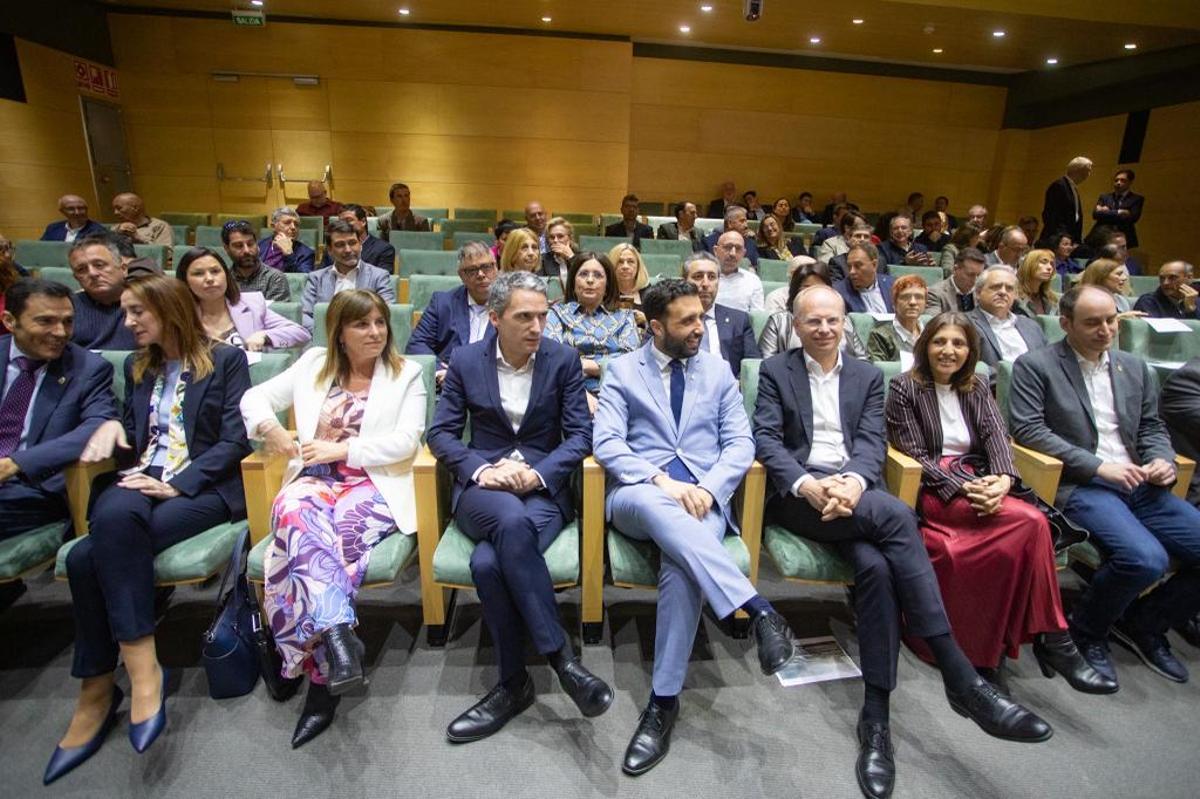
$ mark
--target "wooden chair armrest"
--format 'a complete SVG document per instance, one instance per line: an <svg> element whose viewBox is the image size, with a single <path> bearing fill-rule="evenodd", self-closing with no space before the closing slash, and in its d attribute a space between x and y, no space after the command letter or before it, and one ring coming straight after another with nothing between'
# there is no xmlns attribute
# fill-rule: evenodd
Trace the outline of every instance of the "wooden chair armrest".
<svg viewBox="0 0 1200 799"><path fill-rule="evenodd" d="M418 552L424 621L429 625L445 625L445 590L433 580L433 557L447 523L440 498L437 460L425 444L414 459L413 469L416 503Z"/></svg>
<svg viewBox="0 0 1200 799"><path fill-rule="evenodd" d="M919 462L889 445L885 465L885 481L889 492L895 496L911 508L915 509L921 483L922 469Z"/></svg>
<svg viewBox="0 0 1200 799"><path fill-rule="evenodd" d="M588 456L582 463L583 482L581 546L581 576L582 624L597 624L603 621L603 600L605 529L605 471L593 456Z"/></svg>
<svg viewBox="0 0 1200 799"><path fill-rule="evenodd" d="M96 463L85 463L79 460L63 469L66 486L70 513L76 538L88 534L88 512L92 483L96 477L116 470L116 461L110 458Z"/></svg>
<svg viewBox="0 0 1200 799"><path fill-rule="evenodd" d="M247 520L250 531L251 547L271 535L271 511L274 501L280 490L289 458L285 455L273 455L260 450L251 453L241 461L241 471L247 511Z"/></svg>
<svg viewBox="0 0 1200 799"><path fill-rule="evenodd" d="M766 478L765 467L756 459L745 476L739 489L740 511L739 525L743 541L748 550L750 559L750 571L748 578L752 584L756 584L759 569L764 521Z"/></svg>
<svg viewBox="0 0 1200 799"><path fill-rule="evenodd" d="M1175 462L1177 473L1177 479L1175 484L1172 489L1172 492L1181 498L1186 500L1191 481L1195 473L1196 467L1196 461L1181 455L1176 454Z"/></svg>
<svg viewBox="0 0 1200 799"><path fill-rule="evenodd" d="M1023 482L1035 491L1040 498L1048 503L1053 504L1055 500L1063 466L1060 460L1020 445L1013 443L1014 462Z"/></svg>

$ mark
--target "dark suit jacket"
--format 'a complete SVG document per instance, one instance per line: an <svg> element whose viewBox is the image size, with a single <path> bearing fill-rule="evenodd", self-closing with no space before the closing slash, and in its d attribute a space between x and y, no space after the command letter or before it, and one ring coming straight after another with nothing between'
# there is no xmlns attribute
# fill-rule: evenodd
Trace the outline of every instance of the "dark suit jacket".
<svg viewBox="0 0 1200 799"><path fill-rule="evenodd" d="M666 240L678 240L679 232L679 227L678 222L668 222L659 226L656 238ZM693 227L689 232L689 237L691 241L693 251L699 251L703 249L702 240L699 229Z"/></svg>
<svg viewBox="0 0 1200 799"><path fill-rule="evenodd" d="M755 239L747 237L743 239L746 249L745 256L756 268L760 258ZM705 251L713 254L718 240L724 231L720 230L716 230L702 238L702 246Z"/></svg>
<svg viewBox="0 0 1200 799"><path fill-rule="evenodd" d="M1082 224L1083 216L1081 202L1072 189L1069 178L1064 175L1051 183L1046 189L1042 214L1043 227L1041 241L1049 242L1055 234L1063 232L1070 233L1074 241L1078 242L1082 241Z"/></svg>
<svg viewBox="0 0 1200 799"><path fill-rule="evenodd" d="M769 357L762 363L753 426L758 458L763 464L778 496L788 496L797 479L808 473L805 466L811 451L813 420L812 400L807 369L802 348ZM843 434L849 459L842 471L860 474L871 488L880 483L886 451L883 380L882 372L875 365L843 356L839 385L839 401Z"/></svg>
<svg viewBox="0 0 1200 799"><path fill-rule="evenodd" d="M1177 452L1194 460L1200 460L1200 437L1195 433L1200 427L1200 357L1199 355L1171 374L1163 384L1160 403L1162 417L1168 429L1172 443ZM1200 469L1193 476L1188 495L1188 501L1200 506Z"/></svg>
<svg viewBox="0 0 1200 799"><path fill-rule="evenodd" d="M25 448L10 455L26 480L47 492L65 494L65 482L60 470L78 459L87 441L103 421L118 418L112 390L112 367L105 359L69 342L62 356L46 365L47 370L34 400L32 417ZM0 336L0 392L6 379L12 336Z"/></svg>
<svg viewBox="0 0 1200 799"><path fill-rule="evenodd" d="M183 409L184 423L190 461L189 465L168 483L182 494L190 497L209 489L217 490L235 519L245 518L246 510L240 467L241 460L251 452L240 410L241 397L251 386L246 356L240 349L218 343L212 350L214 371L203 379L190 382L186 388ZM117 450L119 467L135 466L148 444L150 401L155 380L151 374L145 374L141 383L134 384L132 368L135 355L131 354L124 364L125 386L123 422L131 450Z"/></svg>
<svg viewBox="0 0 1200 799"><path fill-rule="evenodd" d="M1192 314L1186 314L1181 307L1165 295L1160 287L1154 291L1141 295L1133 306L1133 310L1145 312L1148 316L1159 318L1194 319L1200 319L1200 302Z"/></svg>
<svg viewBox="0 0 1200 799"><path fill-rule="evenodd" d="M437 356L441 368L446 368L455 349L468 343L470 335L470 312L468 307L469 297L465 286L459 286L452 290L433 293L428 304L410 338L405 350L406 354L429 354ZM493 328L490 324L483 340L490 340Z"/></svg>
<svg viewBox="0 0 1200 799"><path fill-rule="evenodd" d="M748 313L718 304L714 304L713 308L720 345L721 356L730 366L736 379L740 374L740 366L743 358L760 358L761 354L756 341Z"/></svg>
<svg viewBox="0 0 1200 799"><path fill-rule="evenodd" d="M649 239L653 238L653 230L649 225L639 222L635 226L635 231L632 237L635 246L643 239ZM604 228L604 235L607 237L625 237L630 235L626 230L623 221L620 220L613 224Z"/></svg>
<svg viewBox="0 0 1200 799"><path fill-rule="evenodd" d="M1092 480L1102 461L1095 454L1098 437L1090 399L1075 352L1064 339L1054 344L1025 354L1014 363L1010 393L1011 432L1015 442L1063 461L1063 470L1056 502L1061 508L1075 488ZM1156 380L1149 367L1137 356L1113 349L1109 351L1109 370L1114 392L1114 405L1119 422L1119 435L1134 463L1144 464L1157 457L1172 462L1174 455L1165 426L1158 414Z"/></svg>
<svg viewBox="0 0 1200 799"><path fill-rule="evenodd" d="M1002 360L999 342L991 328L983 311L978 306L967 314L976 328L980 338L980 359L994 370L997 364ZM1031 352L1046 346L1047 341L1039 322L1011 311L1014 318L1017 330Z"/></svg>
<svg viewBox="0 0 1200 799"><path fill-rule="evenodd" d="M1132 249L1138 246L1136 226L1142 212L1144 197L1130 191L1122 195L1119 200L1113 192L1101 194L1096 204L1105 206L1113 210L1105 212L1098 212L1093 209L1092 216L1097 223L1111 226L1124 233L1126 237L1128 247ZM1123 209L1130 212L1128 216L1121 216L1116 212Z"/></svg>
<svg viewBox="0 0 1200 799"><path fill-rule="evenodd" d="M726 205L723 198L716 198L709 203L706 209L705 218L714 219L720 219L724 217ZM733 204L737 204L741 201L735 199Z"/></svg>
<svg viewBox="0 0 1200 799"><path fill-rule="evenodd" d="M284 256L283 264L285 268L281 271L291 273L308 273L314 269L316 252L297 238L293 242L292 254ZM268 236L258 242L260 259L272 245L274 236ZM331 263L327 253L325 263ZM365 258L368 263L375 263Z"/></svg>
<svg viewBox="0 0 1200 799"><path fill-rule="evenodd" d="M902 265L906 254L889 240L885 240L879 245L878 249L881 261L885 267L890 264ZM912 253L925 253L929 250L923 243L911 242L909 252Z"/></svg>
<svg viewBox="0 0 1200 799"><path fill-rule="evenodd" d="M66 241L67 225L66 220L61 220L47 225L40 239L44 241ZM108 233L108 229L102 224L89 219L77 235L75 241L94 235L104 235Z"/></svg>
<svg viewBox="0 0 1200 799"><path fill-rule="evenodd" d="M892 379L885 406L889 442L900 451L918 461L922 467L922 485L947 502L960 491L965 481L944 471L938 464L942 456L943 436L937 390L933 384L921 385L908 373L902 373ZM959 403L970 437L970 453L986 456L990 474L1006 474L1019 480L1006 427L986 381L974 375L972 391L958 394Z"/></svg>
<svg viewBox="0 0 1200 799"><path fill-rule="evenodd" d="M528 464L538 472L566 520L574 518L574 501L570 477L591 450L592 420L588 407L579 356L575 349L543 337L534 364L530 400L519 429L515 433L500 400L495 337L457 348L444 380L434 419L426 438L431 451L455 478L452 507L479 467L490 465L518 449ZM470 443L464 443L461 436L469 423Z"/></svg>
<svg viewBox="0 0 1200 799"><path fill-rule="evenodd" d="M377 237L368 234L366 239L362 242L360 258L362 262L378 267L389 274L395 273L396 259L396 253L393 245ZM322 268L332 265L332 255L327 250L321 263Z"/></svg>
<svg viewBox="0 0 1200 799"><path fill-rule="evenodd" d="M846 303L848 312L866 313L867 309L861 295L847 277L834 283L833 288L841 294ZM894 313L894 308L892 297L892 286L895 280L889 275L878 271L876 282L884 301L887 312Z"/></svg>

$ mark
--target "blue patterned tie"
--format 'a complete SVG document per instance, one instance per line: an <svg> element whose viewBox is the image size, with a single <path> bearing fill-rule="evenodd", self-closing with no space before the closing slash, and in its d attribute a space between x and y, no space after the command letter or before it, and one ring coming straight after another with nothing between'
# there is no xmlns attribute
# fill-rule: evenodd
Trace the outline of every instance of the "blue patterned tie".
<svg viewBox="0 0 1200 799"><path fill-rule="evenodd" d="M36 383L36 372L45 362L32 360L23 356L17 356L12 361L20 371L0 405L0 457L8 457L17 449Z"/></svg>
<svg viewBox="0 0 1200 799"><path fill-rule="evenodd" d="M673 359L670 363L670 401L676 425L680 424L685 388L685 379L683 365L679 359Z"/></svg>

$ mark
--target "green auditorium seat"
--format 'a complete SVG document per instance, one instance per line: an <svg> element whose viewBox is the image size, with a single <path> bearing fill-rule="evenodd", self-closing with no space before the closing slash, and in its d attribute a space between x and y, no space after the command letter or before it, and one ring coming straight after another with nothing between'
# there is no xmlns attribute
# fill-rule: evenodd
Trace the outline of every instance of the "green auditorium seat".
<svg viewBox="0 0 1200 799"><path fill-rule="evenodd" d="M848 312L846 317L864 344L868 341L870 333L876 325L884 323L878 322L870 313Z"/></svg>
<svg viewBox="0 0 1200 799"><path fill-rule="evenodd" d="M210 224L210 214L206 213L184 212L166 212L158 214L158 217L172 226L183 226L189 229L193 229L199 226L206 226ZM177 239L176 244L185 243Z"/></svg>
<svg viewBox="0 0 1200 799"><path fill-rule="evenodd" d="M235 221L246 221L256 230L267 225L267 215L259 214L221 213L213 215L212 225L219 228L228 222Z"/></svg>
<svg viewBox="0 0 1200 799"><path fill-rule="evenodd" d="M223 243L221 237L221 227L217 226L198 226L195 230L195 237L194 242L196 246L208 247L214 249L223 249Z"/></svg>
<svg viewBox="0 0 1200 799"><path fill-rule="evenodd" d="M69 526L64 521L51 523L0 541L0 584L10 582L39 572L54 562L58 550L63 544Z"/></svg>
<svg viewBox="0 0 1200 799"><path fill-rule="evenodd" d="M1159 280L1157 275L1131 275L1129 279L1130 289L1134 298L1138 297L1143 294L1155 292L1159 285Z"/></svg>
<svg viewBox="0 0 1200 799"><path fill-rule="evenodd" d="M399 275L406 278L417 274L426 275L457 275L457 258L456 253L447 251L415 250L398 250L400 264L399 269Z"/></svg>
<svg viewBox="0 0 1200 799"><path fill-rule="evenodd" d="M1036 319L1041 327L1043 332L1047 339L1048 343L1055 343L1065 337L1065 332L1061 326L1058 315L1038 315Z"/></svg>
<svg viewBox="0 0 1200 799"><path fill-rule="evenodd" d="M56 242L32 240L16 240L14 256L16 262L27 268L32 269L44 267L69 267L69 261L67 255L71 245L65 242Z"/></svg>
<svg viewBox="0 0 1200 799"><path fill-rule="evenodd" d="M463 284L457 275L423 275L419 274L411 276L408 280L409 290L409 303L416 312L424 311L428 304L431 296L434 292L452 290Z"/></svg>
<svg viewBox="0 0 1200 799"><path fill-rule="evenodd" d="M1121 350L1133 353L1150 362L1183 363L1200 354L1200 320L1181 320L1191 329L1191 333L1161 333L1154 331L1146 320L1138 318L1120 319L1118 331L1118 345Z"/></svg>
<svg viewBox="0 0 1200 799"><path fill-rule="evenodd" d="M166 268L167 249L164 245L134 244L136 255L140 258L150 258L156 262L161 270Z"/></svg>
<svg viewBox="0 0 1200 799"><path fill-rule="evenodd" d="M483 219L464 219L460 220L444 219L440 219L439 229L443 236L447 238L452 237L454 233L460 232L487 233L495 223L489 220Z"/></svg>
<svg viewBox="0 0 1200 799"><path fill-rule="evenodd" d="M931 286L935 283L943 279L942 269L937 266L919 266L897 265L889 265L888 269L891 276L896 279L908 275L916 275L922 278L925 282L927 286Z"/></svg>
<svg viewBox="0 0 1200 799"><path fill-rule="evenodd" d="M302 324L301 304L298 299L289 302L277 301L270 301L269 308L276 313L298 324Z"/></svg>
<svg viewBox="0 0 1200 799"><path fill-rule="evenodd" d="M576 232L578 233L580 227L586 227L590 226L594 228L596 224L596 215L583 213L556 212L548 215L552 218L557 217L561 217L577 228Z"/></svg>
<svg viewBox="0 0 1200 799"><path fill-rule="evenodd" d="M495 241L494 234L483 232L460 231L451 234L452 248L455 252L469 242L480 242L490 247Z"/></svg>
<svg viewBox="0 0 1200 799"><path fill-rule="evenodd" d="M174 243L188 243L191 229L189 226L183 225L171 225Z"/></svg>
<svg viewBox="0 0 1200 799"><path fill-rule="evenodd" d="M674 278L680 276L682 260L674 254L643 254L642 259L645 264L648 274L652 280L664 278Z"/></svg>
<svg viewBox="0 0 1200 799"><path fill-rule="evenodd" d="M773 281L763 280L762 283L764 298L779 288L786 288L788 284L787 281Z"/></svg>
<svg viewBox="0 0 1200 799"><path fill-rule="evenodd" d="M509 219L523 226L525 225L525 219L524 210L503 210L501 214L501 218Z"/></svg>
<svg viewBox="0 0 1200 799"><path fill-rule="evenodd" d="M439 208L411 208L412 213L417 216L421 216L426 218L433 222L440 219L446 219L450 217L450 212L448 207L441 207ZM387 206L377 206L383 208Z"/></svg>
<svg viewBox="0 0 1200 799"><path fill-rule="evenodd" d="M623 216L619 214L601 214L598 229L598 233L603 233L604 228L617 223L623 220Z"/></svg>
<svg viewBox="0 0 1200 799"><path fill-rule="evenodd" d="M676 254L682 259L692 254L693 250L690 242L670 239L642 239L641 244L641 251L643 255L652 254Z"/></svg>
<svg viewBox="0 0 1200 799"><path fill-rule="evenodd" d="M610 237L590 235L579 235L578 239L580 251L594 251L606 254L613 247L618 244L631 242L631 237Z"/></svg>
<svg viewBox="0 0 1200 799"><path fill-rule="evenodd" d="M77 290L81 287L75 279L72 271L69 267L55 266L46 266L37 269L37 276L42 279L56 282L68 287L73 291Z"/></svg>
<svg viewBox="0 0 1200 799"><path fill-rule="evenodd" d="M475 208L455 207L453 210L453 218L458 219L483 219L494 223L497 219L497 209L491 208Z"/></svg>
<svg viewBox="0 0 1200 799"><path fill-rule="evenodd" d="M754 335L756 340L760 338L771 313L765 310L749 310L749 315Z"/></svg>
<svg viewBox="0 0 1200 799"><path fill-rule="evenodd" d="M302 299L303 292L309 273L284 273L286 279L289 287L291 301L298 302Z"/></svg>
<svg viewBox="0 0 1200 799"><path fill-rule="evenodd" d="M786 283L788 280L787 270L788 262L780 260L760 258L759 263L759 276L763 281L778 282L782 282Z"/></svg>
<svg viewBox="0 0 1200 799"><path fill-rule="evenodd" d="M399 231L391 230L388 235L388 239L398 253L402 250L442 250L445 237L443 233L437 232L413 231Z"/></svg>

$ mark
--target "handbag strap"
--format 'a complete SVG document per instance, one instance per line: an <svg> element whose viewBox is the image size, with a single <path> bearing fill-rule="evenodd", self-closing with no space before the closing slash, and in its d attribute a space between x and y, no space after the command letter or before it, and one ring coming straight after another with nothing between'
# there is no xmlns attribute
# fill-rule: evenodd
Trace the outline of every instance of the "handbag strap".
<svg viewBox="0 0 1200 799"><path fill-rule="evenodd" d="M239 579L245 580L246 562L249 545L249 529L247 525L239 535L234 545L228 565L223 575L216 597L216 605L218 609L223 602L226 591L226 585L231 575L234 575L235 587Z"/></svg>
<svg viewBox="0 0 1200 799"><path fill-rule="evenodd" d="M950 475L965 482L970 482L989 473L987 458L977 454L964 454L952 458L946 468Z"/></svg>

